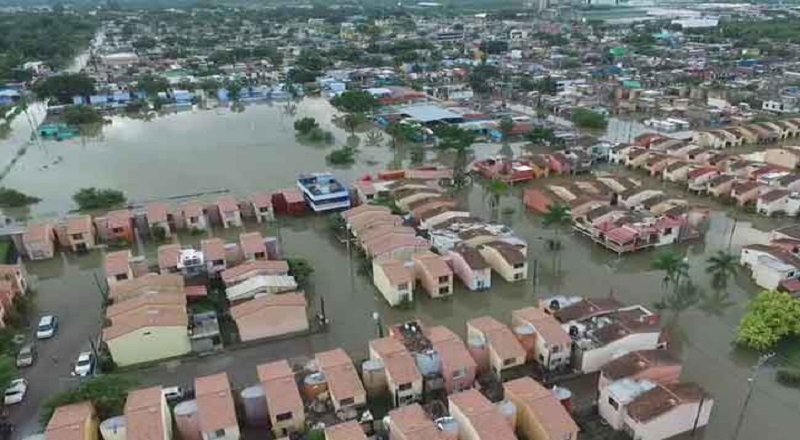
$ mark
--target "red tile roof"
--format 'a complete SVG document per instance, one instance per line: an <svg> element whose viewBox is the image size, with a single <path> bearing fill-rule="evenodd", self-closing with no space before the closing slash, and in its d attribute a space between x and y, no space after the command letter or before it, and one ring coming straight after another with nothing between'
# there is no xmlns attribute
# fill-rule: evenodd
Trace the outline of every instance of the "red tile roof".
<svg viewBox="0 0 800 440"><path fill-rule="evenodd" d="M195 390L200 428L202 433L212 433L218 430L238 426L233 398L227 374L223 372L215 375L200 377L195 378Z"/></svg>

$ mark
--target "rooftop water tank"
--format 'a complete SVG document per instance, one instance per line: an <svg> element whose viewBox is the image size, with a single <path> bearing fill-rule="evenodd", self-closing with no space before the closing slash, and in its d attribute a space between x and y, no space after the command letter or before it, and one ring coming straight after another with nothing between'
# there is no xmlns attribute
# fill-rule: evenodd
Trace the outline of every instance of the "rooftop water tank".
<svg viewBox="0 0 800 440"><path fill-rule="evenodd" d="M104 440L126 440L126 416L116 416L102 421L99 425L100 434Z"/></svg>
<svg viewBox="0 0 800 440"><path fill-rule="evenodd" d="M262 385L256 385L245 388L239 393L242 401L244 410L245 422L248 426L257 427L267 426L268 422L268 415L265 396Z"/></svg>
<svg viewBox="0 0 800 440"><path fill-rule="evenodd" d="M516 430L517 416L517 410L516 406L512 401L508 400L504 400L496 404L497 408L500 413L508 422L512 428L512 429Z"/></svg>
<svg viewBox="0 0 800 440"><path fill-rule="evenodd" d="M199 421L197 402L196 400L190 400L179 403L175 406L173 411L176 425L182 440L202 440L202 438Z"/></svg>
<svg viewBox="0 0 800 440"><path fill-rule="evenodd" d="M442 435L442 440L458 440L458 425L453 417L442 417L434 421L436 425L440 431Z"/></svg>
<svg viewBox="0 0 800 440"><path fill-rule="evenodd" d="M327 380L323 373L318 372L309 374L303 379L303 389L302 389L304 397L309 401L319 400L321 394L326 393L328 390Z"/></svg>

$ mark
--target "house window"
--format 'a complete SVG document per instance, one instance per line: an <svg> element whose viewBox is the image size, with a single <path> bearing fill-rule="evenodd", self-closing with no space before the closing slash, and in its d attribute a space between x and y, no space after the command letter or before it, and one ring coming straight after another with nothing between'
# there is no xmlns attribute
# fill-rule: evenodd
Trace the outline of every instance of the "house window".
<svg viewBox="0 0 800 440"><path fill-rule="evenodd" d="M191 216L189 219L190 223L197 223L198 221L198 217L196 216Z"/></svg>
<svg viewBox="0 0 800 440"><path fill-rule="evenodd" d="M440 276L438 279L440 284L443 283L448 283L449 281L449 276Z"/></svg>
<svg viewBox="0 0 800 440"><path fill-rule="evenodd" d="M349 397L351 398L341 399L340 402L340 406L346 406L353 405L355 402L355 398L353 397Z"/></svg>
<svg viewBox="0 0 800 440"><path fill-rule="evenodd" d="M438 293L441 295L450 293L450 289L449 286L442 286L441 288L440 286Z"/></svg>
<svg viewBox="0 0 800 440"><path fill-rule="evenodd" d="M618 411L619 409L619 405L613 398L609 396L608 398L608 402L614 409Z"/></svg>
<svg viewBox="0 0 800 440"><path fill-rule="evenodd" d="M266 255L265 256L265 252L256 252L254 255L255 258L258 259L265 259Z"/></svg>
<svg viewBox="0 0 800 440"><path fill-rule="evenodd" d="M412 388L412 383L403 383L398 386L398 390L401 391L406 391Z"/></svg>
<svg viewBox="0 0 800 440"><path fill-rule="evenodd" d="M518 280L522 279L522 275L521 273L517 273L515 274L514 275L514 280Z"/></svg>
<svg viewBox="0 0 800 440"><path fill-rule="evenodd" d="M513 265L514 270L515 269L519 269L523 268L524 264L525 263L517 263Z"/></svg>
<svg viewBox="0 0 800 440"><path fill-rule="evenodd" d="M292 412L290 411L288 412L287 412L276 415L276 420L279 421L284 421L292 419Z"/></svg>
<svg viewBox="0 0 800 440"><path fill-rule="evenodd" d="M666 228L664 231L664 235L671 235L672 233L672 228Z"/></svg>
<svg viewBox="0 0 800 440"><path fill-rule="evenodd" d="M119 227L115 228L112 228L112 232L115 234L119 234L123 232L123 228Z"/></svg>
<svg viewBox="0 0 800 440"><path fill-rule="evenodd" d="M268 213L269 211L269 207L263 207L259 208L259 210L261 213Z"/></svg>
<svg viewBox="0 0 800 440"><path fill-rule="evenodd" d="M81 233L77 233L79 234L72 234L72 239L76 240L80 240L83 239L83 234Z"/></svg>
<svg viewBox="0 0 800 440"><path fill-rule="evenodd" d="M128 279L128 277L126 273L122 274L117 274L115 277L115 278L117 281L126 280Z"/></svg>
<svg viewBox="0 0 800 440"><path fill-rule="evenodd" d="M503 366L508 366L513 365L516 361L516 359L514 358L508 358L503 361Z"/></svg>
<svg viewBox="0 0 800 440"><path fill-rule="evenodd" d="M459 368L461 369L454 370L452 374L452 379L454 380L458 380L463 378L466 376L467 372L466 368Z"/></svg>
<svg viewBox="0 0 800 440"><path fill-rule="evenodd" d="M552 345L554 346L550 347L550 351L553 353L558 353L560 350L560 346L556 345Z"/></svg>
<svg viewBox="0 0 800 440"><path fill-rule="evenodd" d="M212 437L215 438L219 438L224 437L226 433L225 430L226 429L219 429L214 431Z"/></svg>
<svg viewBox="0 0 800 440"><path fill-rule="evenodd" d="M217 259L212 261L212 264L216 266L220 266L224 265L224 260L222 259Z"/></svg>
<svg viewBox="0 0 800 440"><path fill-rule="evenodd" d="M406 283L402 283L397 286L397 290L405 291L406 290L409 288L409 283L405 282Z"/></svg>

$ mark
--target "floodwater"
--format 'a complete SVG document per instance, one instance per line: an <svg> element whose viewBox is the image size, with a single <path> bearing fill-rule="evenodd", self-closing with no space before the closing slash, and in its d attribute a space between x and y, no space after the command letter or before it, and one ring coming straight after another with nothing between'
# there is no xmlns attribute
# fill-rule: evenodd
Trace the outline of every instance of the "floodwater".
<svg viewBox="0 0 800 440"><path fill-rule="evenodd" d="M223 109L172 114L147 121L116 117L96 138L33 144L15 165L2 184L44 199L30 210L34 217L61 215L72 208L71 195L83 186L109 187L124 190L130 200L141 201L225 189L241 197L256 191L293 186L297 173L328 169L324 157L331 149L344 144L349 136L330 121L334 111L323 100L305 99L293 110L285 104L249 106L241 113ZM308 258L316 269L309 290L310 306L318 310L322 297L331 322L330 331L323 336L327 347L341 346L357 357L365 356L367 340L377 335L372 313L378 312L384 325L416 317L429 324L443 324L463 334L466 320L487 314L508 322L511 310L535 304L536 299L556 293L591 296L613 295L626 303L654 304L663 294L661 283L663 274L650 269L651 252L619 257L578 236L565 233L559 274L554 269L554 256L544 245L553 232L542 228L538 219L523 210L518 187L501 201L501 220L510 223L530 244L529 259L539 261L539 279L509 285L496 277L492 290L472 293L459 287L452 298L433 301L420 292L412 310L389 309L367 277L359 274L358 263L346 247L333 239L324 218L285 219L271 225L249 225L253 229L279 236L286 255ZM731 344L746 301L757 289L744 273L739 275L727 290L734 305L722 310L711 306L713 313L694 308L678 314L666 311L664 317L673 339L672 349L685 360L683 378L700 383L716 397L711 425L697 436L709 440L730 439L747 391L747 379L758 354L736 349ZM754 390L739 439L753 439L768 433L770 440L795 440L800 429L800 393L775 383L773 364L763 369ZM90 273L100 268L98 256L60 258L31 265L30 272L39 278L39 306L45 309L67 307L99 308L99 296L95 298ZM704 270L706 257L730 245L734 253L743 245L766 240L766 231L785 222L739 216L737 222L721 208L711 214L709 231L701 242L678 247L690 261L692 278L705 289L711 289ZM333 169L345 182L394 164L407 163L406 151L389 149L387 136L380 146L368 146L362 133L357 165ZM304 145L295 140L292 125L296 117L311 116L336 136L335 146ZM488 202L479 182L462 198L471 211L489 218ZM477 158L498 153L499 144L475 146ZM23 137L15 136L0 143L0 150L17 149ZM88 326L100 326L94 313L85 318ZM84 319L76 309L66 320ZM195 243L199 237L182 237L183 244ZM239 231L226 231L222 234L233 239ZM76 299L65 304L66 295Z"/></svg>

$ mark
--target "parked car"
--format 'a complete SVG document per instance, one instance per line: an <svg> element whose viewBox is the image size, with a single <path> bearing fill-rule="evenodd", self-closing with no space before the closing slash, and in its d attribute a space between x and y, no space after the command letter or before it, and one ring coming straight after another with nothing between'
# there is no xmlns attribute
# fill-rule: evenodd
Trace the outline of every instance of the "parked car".
<svg viewBox="0 0 800 440"><path fill-rule="evenodd" d="M167 402L173 403L181 401L186 396L186 391L182 387L178 386L174 386L172 387L167 387L162 390L163 394Z"/></svg>
<svg viewBox="0 0 800 440"><path fill-rule="evenodd" d="M84 352L80 353L74 366L73 375L84 377L89 376L93 373L95 364L95 360L94 355L90 352Z"/></svg>
<svg viewBox="0 0 800 440"><path fill-rule="evenodd" d="M16 366L19 368L30 366L34 363L36 355L36 351L34 343L28 343L21 348L17 356L16 362Z"/></svg>
<svg viewBox="0 0 800 440"><path fill-rule="evenodd" d="M12 381L9 387L6 389L4 397L4 405L11 405L20 403L24 399L27 389L27 380L23 378L19 378Z"/></svg>
<svg viewBox="0 0 800 440"><path fill-rule="evenodd" d="M36 335L38 339L45 339L52 338L55 334L58 328L58 321L56 317L52 315L46 315L41 317L38 325Z"/></svg>

